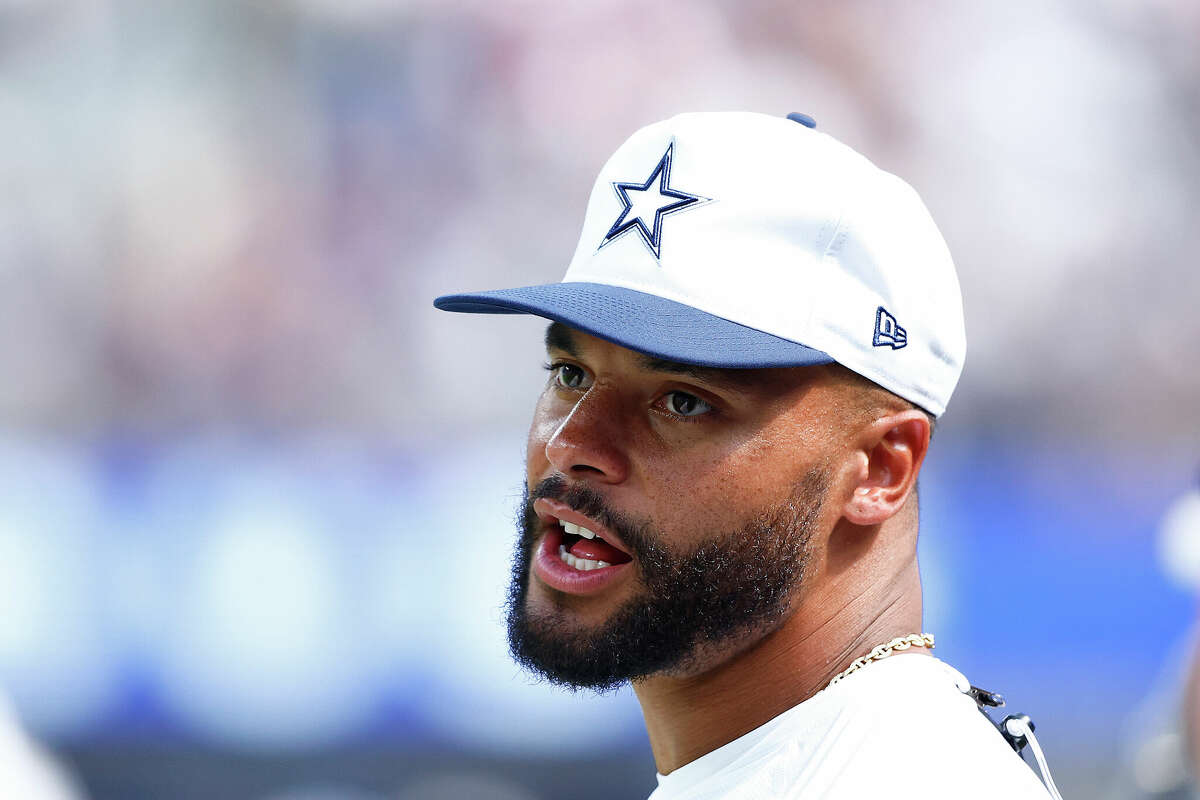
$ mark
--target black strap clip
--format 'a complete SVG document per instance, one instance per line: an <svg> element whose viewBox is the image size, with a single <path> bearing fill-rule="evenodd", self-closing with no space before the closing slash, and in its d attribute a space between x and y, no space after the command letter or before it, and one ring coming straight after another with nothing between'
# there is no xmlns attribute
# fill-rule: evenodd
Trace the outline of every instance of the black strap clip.
<svg viewBox="0 0 1200 800"><path fill-rule="evenodd" d="M967 692L975 701L981 710L985 707L997 708L1005 705L1005 700L1003 696L997 693L991 692L972 685Z"/></svg>

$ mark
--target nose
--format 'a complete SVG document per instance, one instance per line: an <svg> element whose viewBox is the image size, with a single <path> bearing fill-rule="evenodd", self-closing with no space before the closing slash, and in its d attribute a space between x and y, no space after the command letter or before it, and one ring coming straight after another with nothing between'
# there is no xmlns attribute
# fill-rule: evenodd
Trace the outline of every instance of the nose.
<svg viewBox="0 0 1200 800"><path fill-rule="evenodd" d="M626 447L626 432L621 413L621 400L615 388L595 384L579 401L562 421L546 443L545 452L548 461L563 474L580 479L609 484L620 484L629 477L630 463Z"/></svg>

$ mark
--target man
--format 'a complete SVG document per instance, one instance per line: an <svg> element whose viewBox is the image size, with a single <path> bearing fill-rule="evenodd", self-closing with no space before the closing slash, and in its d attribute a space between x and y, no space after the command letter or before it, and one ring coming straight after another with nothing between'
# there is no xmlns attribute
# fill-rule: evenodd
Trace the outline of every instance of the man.
<svg viewBox="0 0 1200 800"><path fill-rule="evenodd" d="M961 373L965 344L959 287L949 253L928 212L910 187L815 128L810 117L688 113L637 131L607 162L593 188L578 249L562 283L438 298L436 306L451 311L534 314L552 320L546 335L550 377L534 414L527 450L527 495L510 596L508 636L517 661L559 684L604 690L631 680L643 710L660 779L653 798L1046 797L1046 791L977 707L965 678L928 654L934 639L921 631L921 590L916 556L918 476L932 431Z"/></svg>

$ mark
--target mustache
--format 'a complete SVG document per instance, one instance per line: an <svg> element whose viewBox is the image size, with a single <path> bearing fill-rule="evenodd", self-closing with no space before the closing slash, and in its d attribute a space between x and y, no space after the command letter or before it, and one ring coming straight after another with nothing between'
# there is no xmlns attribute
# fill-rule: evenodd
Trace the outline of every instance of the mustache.
<svg viewBox="0 0 1200 800"><path fill-rule="evenodd" d="M595 520L616 533L636 556L654 547L647 532L647 526L610 508L603 495L585 484L577 483L569 484L563 475L553 475L539 482L527 495L525 516L528 521L526 531L531 530L536 517L531 506L536 499L545 498L560 502L577 512Z"/></svg>

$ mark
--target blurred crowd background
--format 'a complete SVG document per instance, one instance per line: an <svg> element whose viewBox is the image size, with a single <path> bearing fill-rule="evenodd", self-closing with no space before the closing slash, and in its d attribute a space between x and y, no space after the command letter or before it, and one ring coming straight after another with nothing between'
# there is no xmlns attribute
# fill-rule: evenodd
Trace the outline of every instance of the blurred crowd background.
<svg viewBox="0 0 1200 800"><path fill-rule="evenodd" d="M1140 797L1174 788L1179 765L1143 750L1147 701L1169 717L1194 615L1193 593L1155 543L1167 507L1197 482L1200 444L1200 5L1191 0L834 1L430 0L0 0L0 693L29 738L0 755L59 775L9 798L304 800L527 800L645 796L654 768L633 696L568 695L533 683L506 660L500 619L529 411L542 380L541 324L531 318L450 316L431 309L435 294L558 280L574 247L591 183L603 160L636 128L683 110L798 111L917 187L942 228L959 268L969 329L967 368L927 463L922 506L927 621L943 657L1032 717L1067 797Z"/></svg>

